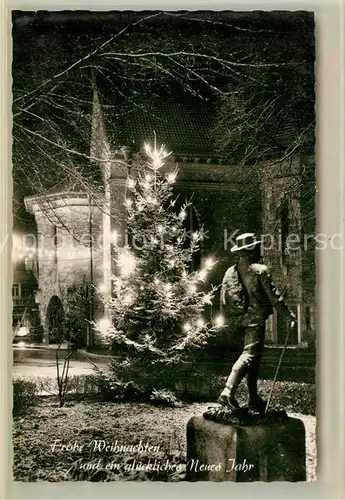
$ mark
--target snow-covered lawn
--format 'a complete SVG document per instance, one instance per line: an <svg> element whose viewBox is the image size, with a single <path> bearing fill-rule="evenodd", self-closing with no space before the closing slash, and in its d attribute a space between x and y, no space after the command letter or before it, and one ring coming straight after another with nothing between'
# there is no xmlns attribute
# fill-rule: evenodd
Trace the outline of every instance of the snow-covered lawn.
<svg viewBox="0 0 345 500"><path fill-rule="evenodd" d="M50 399L42 398L38 406L32 409L28 416L14 419L13 433L14 455L14 479L18 481L47 481L88 480L97 481L145 479L169 481L177 481L184 478L176 465L185 462L186 446L186 425L191 416L200 414L210 405L206 403L196 403L177 408L156 407L145 403L97 403L91 402L69 403L61 409ZM315 433L316 421L315 417L297 414L289 414L303 420L306 429L307 463L307 481L315 481L316 456ZM150 473L126 469L125 464L133 463L133 458L144 463L149 459L162 463L176 464L169 470ZM113 444L113 449L109 450L102 449L105 441ZM141 443L141 448L132 450L131 446Z"/></svg>

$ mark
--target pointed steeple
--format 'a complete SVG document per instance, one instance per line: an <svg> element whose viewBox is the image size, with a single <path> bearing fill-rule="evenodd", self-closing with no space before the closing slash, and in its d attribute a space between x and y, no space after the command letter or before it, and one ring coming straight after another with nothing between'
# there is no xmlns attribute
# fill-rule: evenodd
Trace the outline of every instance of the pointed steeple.
<svg viewBox="0 0 345 500"><path fill-rule="evenodd" d="M110 168L112 155L105 124L103 108L98 91L94 69L92 69L91 72L92 78L93 100L92 114L91 133L90 155L93 160L98 163L101 170L107 179L110 174Z"/></svg>
<svg viewBox="0 0 345 500"><path fill-rule="evenodd" d="M112 154L106 131L102 106L99 96L94 70L92 70L93 106L92 113L91 136L90 155L98 165L103 174L104 186L103 221L103 282L102 287L106 296L111 297L111 191L110 186L111 170ZM110 318L110 310L105 310L105 317Z"/></svg>

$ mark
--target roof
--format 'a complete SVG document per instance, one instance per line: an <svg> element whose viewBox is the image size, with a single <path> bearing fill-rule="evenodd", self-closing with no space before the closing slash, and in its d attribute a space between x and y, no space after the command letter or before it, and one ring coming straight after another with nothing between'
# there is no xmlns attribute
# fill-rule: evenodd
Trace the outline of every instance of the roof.
<svg viewBox="0 0 345 500"><path fill-rule="evenodd" d="M145 141L153 141L155 132L158 144L163 144L175 155L218 156L212 136L212 131L215 121L215 108L214 103L195 97L167 97L155 98L141 102L135 102L135 107L131 106L131 112L114 117L109 109L105 106L106 121L110 120L114 128L114 140L120 145L135 145L138 150Z"/></svg>

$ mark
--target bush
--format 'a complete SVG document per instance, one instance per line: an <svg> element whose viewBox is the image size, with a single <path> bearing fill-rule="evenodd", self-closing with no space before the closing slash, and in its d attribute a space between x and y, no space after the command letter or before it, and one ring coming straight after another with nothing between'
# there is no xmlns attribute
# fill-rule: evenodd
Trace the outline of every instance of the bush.
<svg viewBox="0 0 345 500"><path fill-rule="evenodd" d="M170 405L170 395L185 402L203 402L216 401L227 380L227 376L217 374L207 370L202 370L194 365L179 374L179 377L173 376L166 378L162 378L156 386L148 389L149 385L147 380L143 379L143 387L129 380L120 379L116 371L115 360L109 373L104 373L99 370L99 385L103 400L110 401L118 400L129 401L138 400L150 402L154 404L165 404ZM277 381L274 390L271 401L271 407L280 408L290 412L315 415L316 409L316 391L315 384L285 381ZM258 383L259 391L263 398L268 398L273 381L260 379ZM247 404L247 389L244 381L240 386L238 392L238 399L241 404Z"/></svg>
<svg viewBox="0 0 345 500"><path fill-rule="evenodd" d="M44 331L40 318L39 313L37 310L33 310L30 317L30 330L29 328L30 336L30 340L35 343L41 343L43 339Z"/></svg>
<svg viewBox="0 0 345 500"><path fill-rule="evenodd" d="M154 389L150 396L150 402L155 405L159 406L178 407L181 406L181 402L180 402L172 391L164 389L160 390L158 390Z"/></svg>
<svg viewBox="0 0 345 500"><path fill-rule="evenodd" d="M140 385L130 380L123 380L118 377L114 371L106 372L102 371L95 363L94 367L96 374L100 395L103 401L139 401L137 400L147 401L149 397L149 393Z"/></svg>
<svg viewBox="0 0 345 500"><path fill-rule="evenodd" d="M22 379L18 379L13 382L13 409L12 407L13 416L18 416L23 415L32 407L37 404L38 398L38 388L35 382Z"/></svg>
<svg viewBox="0 0 345 500"><path fill-rule="evenodd" d="M316 411L316 389L315 384L292 382L287 382L277 381L275 386L270 405L273 408L283 409L289 412L296 413L300 413L308 415L315 415ZM269 380L259 380L258 385L260 394L264 399L268 398L272 385L273 381ZM246 401L247 396L246 387L241 385L238 392L238 400L243 403Z"/></svg>
<svg viewBox="0 0 345 500"><path fill-rule="evenodd" d="M140 386L135 383L131 381L126 382L118 380L111 381L104 379L100 379L100 389L101 397L103 401L134 401L145 400L144 394L144 390Z"/></svg>
<svg viewBox="0 0 345 500"><path fill-rule="evenodd" d="M66 400L71 400L82 399L86 397L98 397L102 391L102 382L100 379L99 375L74 375L69 377L67 383L67 388ZM58 396L58 386L56 378L46 377L40 377L35 380L38 390L39 395Z"/></svg>
<svg viewBox="0 0 345 500"><path fill-rule="evenodd" d="M206 402L215 401L225 384L227 377L211 374L190 372L169 387L169 381L165 380L166 388L158 387L149 392L139 385L131 381L122 381L115 378L112 373L105 373L98 369L94 375L78 375L70 377L68 384L67 400L93 399L100 401L133 401L150 402L155 405L174 406L180 400L187 402ZM289 412L315 415L316 409L316 391L315 384L293 382L277 381L275 387L271 401L271 407L284 409ZM14 383L14 404L16 411L22 400L24 405L30 405L32 397L33 404L41 394L57 396L57 384L55 379L46 377L35 379L35 382L18 380ZM259 392L264 399L268 398L272 385L272 380L258 380ZM240 404L247 404L247 389L244 381L239 387L237 395Z"/></svg>

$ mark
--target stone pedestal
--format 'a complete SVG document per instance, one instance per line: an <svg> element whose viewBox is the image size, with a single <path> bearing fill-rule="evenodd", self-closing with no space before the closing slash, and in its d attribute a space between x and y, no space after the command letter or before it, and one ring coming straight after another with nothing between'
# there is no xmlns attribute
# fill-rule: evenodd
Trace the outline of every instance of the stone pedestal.
<svg viewBox="0 0 345 500"><path fill-rule="evenodd" d="M253 425L224 424L208 420L201 416L190 418L187 427L187 458L186 481L230 481L239 482L262 481L266 482L277 481L306 481L305 431L303 422L299 419L289 418L282 422Z"/></svg>

